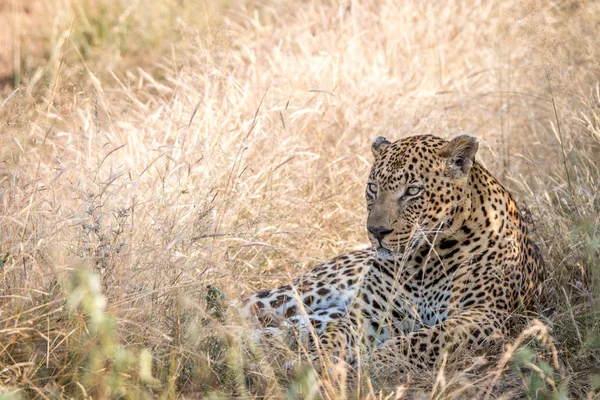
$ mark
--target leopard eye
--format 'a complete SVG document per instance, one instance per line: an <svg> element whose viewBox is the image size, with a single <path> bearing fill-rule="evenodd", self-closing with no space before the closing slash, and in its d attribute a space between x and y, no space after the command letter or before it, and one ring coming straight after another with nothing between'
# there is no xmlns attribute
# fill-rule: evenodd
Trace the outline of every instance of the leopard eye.
<svg viewBox="0 0 600 400"><path fill-rule="evenodd" d="M369 182L371 183L368 183L368 189L371 193L376 194L378 190L377 184Z"/></svg>
<svg viewBox="0 0 600 400"><path fill-rule="evenodd" d="M411 186L407 188L405 192L405 196L415 196L421 193L422 189L423 188L415 186Z"/></svg>

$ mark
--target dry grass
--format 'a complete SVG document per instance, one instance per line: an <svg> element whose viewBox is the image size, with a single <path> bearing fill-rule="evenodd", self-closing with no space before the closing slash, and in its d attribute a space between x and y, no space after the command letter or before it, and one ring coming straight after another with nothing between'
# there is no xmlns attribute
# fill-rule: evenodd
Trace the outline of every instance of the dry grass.
<svg viewBox="0 0 600 400"><path fill-rule="evenodd" d="M598 62L600 3L589 1L329 2L259 1L223 2L79 0L0 1L4 20L15 28L2 59L18 60L9 81L18 83L17 91L5 85L0 103L0 398L127 397L269 396L341 398L348 389L304 370L296 378L284 376L275 361L280 351L265 351L232 335L236 327L221 316L209 284L219 288L230 298L285 281L317 262L365 244L363 188L370 162L370 140L381 133L391 138L426 132L445 137L468 131L482 138L480 157L529 211L537 240L543 244L551 273L545 298L540 300L539 320L496 360L479 360L458 370L447 367L419 377L396 377L391 388L365 382L359 396L375 398L568 398L595 398L600 386L600 186L600 66ZM556 345L559 367L554 367L547 345L550 335Z"/></svg>

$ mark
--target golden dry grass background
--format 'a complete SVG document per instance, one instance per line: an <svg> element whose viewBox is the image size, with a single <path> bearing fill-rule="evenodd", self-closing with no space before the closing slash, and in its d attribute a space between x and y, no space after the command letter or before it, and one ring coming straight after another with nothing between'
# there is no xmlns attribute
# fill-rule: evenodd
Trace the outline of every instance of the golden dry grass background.
<svg viewBox="0 0 600 400"><path fill-rule="evenodd" d="M559 351L560 368L538 359L535 339L503 365L490 360L484 370L437 371L419 380L397 377L398 388L366 387L362 396L424 396L428 398L526 397L551 398L594 398L600 385L598 282L600 133L599 40L600 3L591 1L363 1L228 1L0 0L0 22L5 28L0 44L0 119L0 254L2 283L0 299L0 397L179 397L224 396L306 397L314 376L285 377L265 352L236 343L232 322L220 321L207 305L207 285L218 287L230 298L283 282L320 261L366 244L363 188L371 160L370 141L379 134L394 139L413 134L434 134L445 138L468 131L481 139L479 159L509 188L526 211L552 271L545 298L540 300L540 317ZM324 398L344 397L344 390L319 380Z"/></svg>

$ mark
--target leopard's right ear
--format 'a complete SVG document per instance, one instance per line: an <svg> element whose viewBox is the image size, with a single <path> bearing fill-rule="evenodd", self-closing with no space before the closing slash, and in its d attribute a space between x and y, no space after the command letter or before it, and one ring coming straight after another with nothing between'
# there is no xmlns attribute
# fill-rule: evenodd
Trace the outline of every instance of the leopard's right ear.
<svg viewBox="0 0 600 400"><path fill-rule="evenodd" d="M477 139L473 136L464 134L454 138L442 147L439 152L439 155L447 159L447 173L454 178L462 178L468 176L469 172L475 161L475 156L479 147Z"/></svg>
<svg viewBox="0 0 600 400"><path fill-rule="evenodd" d="M382 136L377 136L372 143L372 149L373 155L377 158L379 157L382 151L390 145L391 145L391 142L386 139L386 138Z"/></svg>

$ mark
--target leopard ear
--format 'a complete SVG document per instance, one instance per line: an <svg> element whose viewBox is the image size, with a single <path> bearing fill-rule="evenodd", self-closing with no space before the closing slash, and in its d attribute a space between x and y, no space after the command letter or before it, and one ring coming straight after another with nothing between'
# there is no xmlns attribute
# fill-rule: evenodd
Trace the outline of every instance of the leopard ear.
<svg viewBox="0 0 600 400"><path fill-rule="evenodd" d="M440 149L439 155L447 159L447 170L448 174L455 178L459 178L467 176L475 160L475 156L479 146L476 138L469 135L461 135L454 138Z"/></svg>
<svg viewBox="0 0 600 400"><path fill-rule="evenodd" d="M377 136L372 143L372 149L373 155L377 158L379 157L382 151L390 145L391 145L391 142L386 139L385 137L381 136Z"/></svg>

